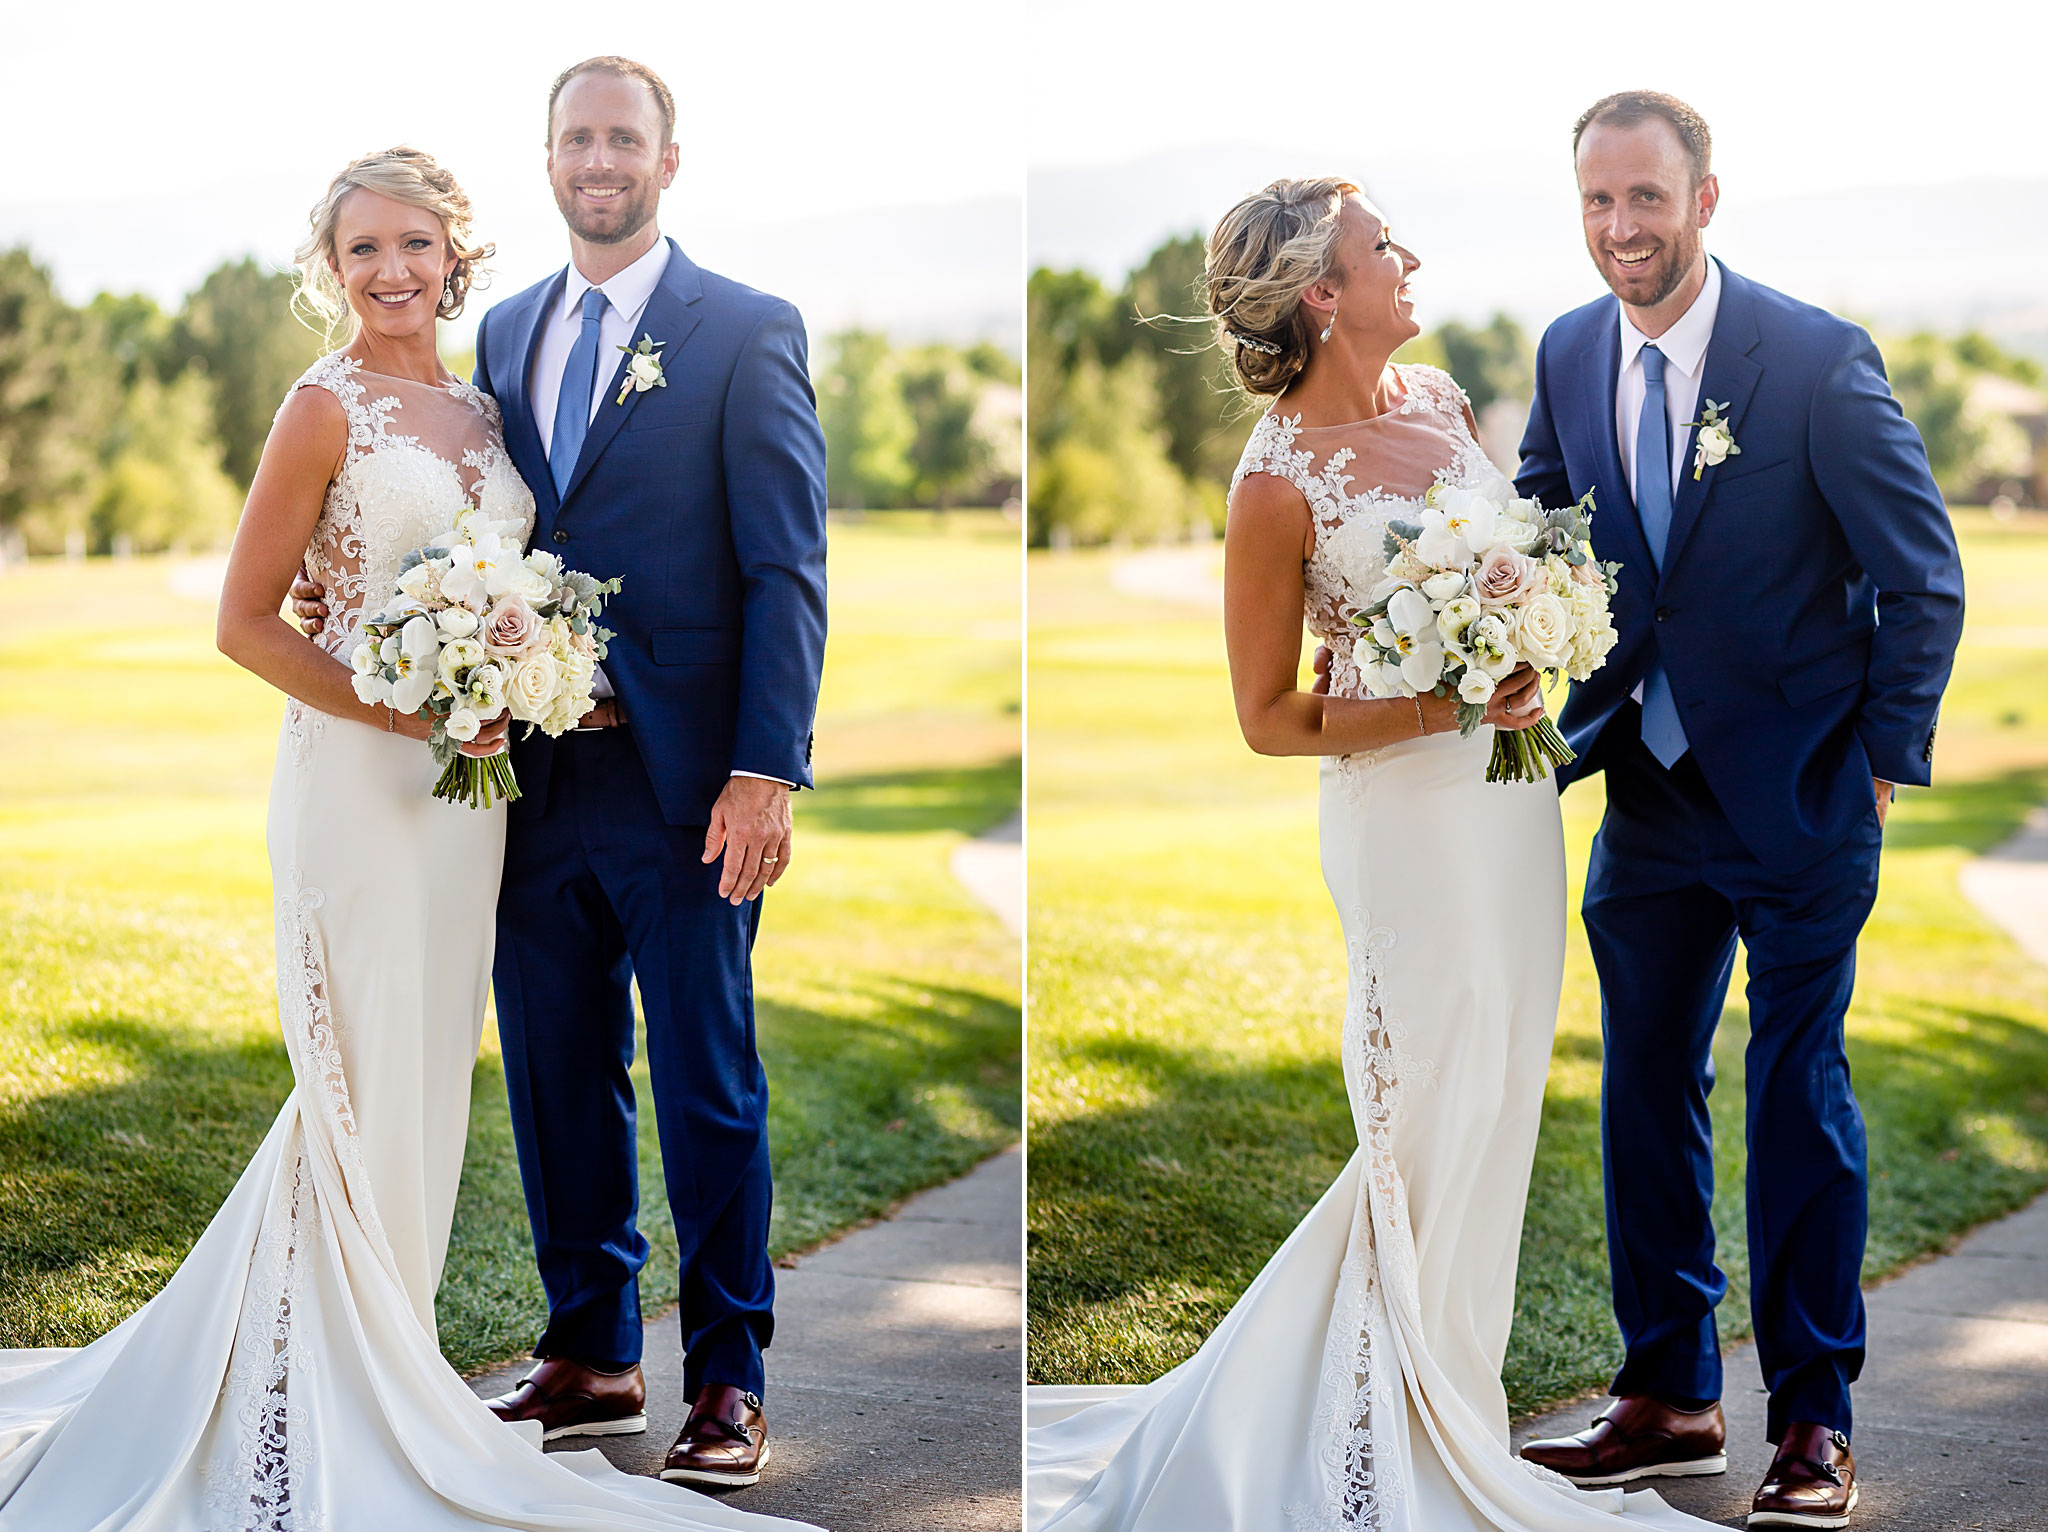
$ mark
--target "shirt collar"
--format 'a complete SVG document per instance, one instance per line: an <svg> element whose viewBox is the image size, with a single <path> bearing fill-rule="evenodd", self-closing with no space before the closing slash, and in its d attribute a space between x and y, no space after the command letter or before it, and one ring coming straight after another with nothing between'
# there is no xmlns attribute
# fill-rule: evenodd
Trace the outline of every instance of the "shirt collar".
<svg viewBox="0 0 2048 1532"><path fill-rule="evenodd" d="M593 284L578 269L572 261L568 268L561 313L566 316L577 315L584 294L593 286L601 286L612 308L630 325L636 322L663 274L670 258L670 247L666 238L659 238L650 249L628 266L600 284Z"/></svg>
<svg viewBox="0 0 2048 1532"><path fill-rule="evenodd" d="M1667 359L1668 365L1675 366L1689 378L1697 377L1714 328L1722 285L1719 263L1709 257L1706 278L1701 291L1687 311L1653 342ZM1643 345L1652 343L1631 321L1625 308L1620 308L1621 371L1626 374Z"/></svg>

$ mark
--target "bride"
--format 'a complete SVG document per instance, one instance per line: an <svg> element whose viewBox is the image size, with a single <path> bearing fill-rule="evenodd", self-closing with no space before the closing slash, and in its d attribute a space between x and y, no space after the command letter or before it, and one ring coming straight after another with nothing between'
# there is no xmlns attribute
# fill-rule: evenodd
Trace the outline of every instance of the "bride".
<svg viewBox="0 0 2048 1532"><path fill-rule="evenodd" d="M506 456L496 403L446 371L435 352L435 320L458 313L485 248L472 243L468 198L429 156L403 147L357 160L332 182L299 255L304 298L352 323L352 339L301 377L279 410L236 535L219 609L221 650L287 694L267 824L275 891L280 1016L296 1085L247 1170L175 1275L153 1300L100 1340L80 1350L0 1351L0 1529L52 1532L322 1532L499 1528L767 1532L800 1524L744 1513L681 1487L617 1473L596 1451L552 1456L495 1417L440 1356L433 1304L448 1244L491 964L506 815L433 799L434 766L420 721L356 699L349 662L364 603L383 604L406 553L448 528L467 503L530 534L534 499ZM329 589L337 614L317 644L278 619L300 561ZM503 716L463 748L474 755L503 748Z"/></svg>
<svg viewBox="0 0 2048 1532"><path fill-rule="evenodd" d="M1565 897L1561 827L1554 783L1488 784L1489 727L1459 736L1453 697L1370 699L1353 662L1349 622L1384 573L1383 527L1438 483L1464 485L1494 478L1463 394L1443 371L1388 360L1418 330L1407 281L1420 264L1348 181L1280 180L1227 213L1209 242L1208 303L1243 388L1276 401L1254 426L1232 488L1225 548L1225 630L1238 718L1247 742L1261 754L1321 756L1320 858L1350 953L1342 1064L1360 1145L1350 1163L1193 1357L1142 1389L1034 1389L1027 1446L1027 1515L1036 1532L1478 1532L1597 1532L1604 1528L1706 1529L1648 1492L1586 1491L1511 1455L1501 1368L1509 1335L1518 1246L1562 979ZM1485 715L1491 729L1527 729L1543 715L1538 677L1524 670L1500 687ZM1303 615L1331 653L1328 697L1297 689Z"/></svg>

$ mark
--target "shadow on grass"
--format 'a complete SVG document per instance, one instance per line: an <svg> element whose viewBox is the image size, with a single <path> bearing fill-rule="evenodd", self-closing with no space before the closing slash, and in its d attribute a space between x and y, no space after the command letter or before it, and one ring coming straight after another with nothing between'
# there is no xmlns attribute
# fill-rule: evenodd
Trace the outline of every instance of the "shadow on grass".
<svg viewBox="0 0 2048 1532"><path fill-rule="evenodd" d="M1021 796L1021 759L1015 757L984 765L832 777L819 782L819 792L798 795L797 805L801 822L839 833L899 834L954 830L973 836L997 824L1017 809Z"/></svg>
<svg viewBox="0 0 2048 1532"><path fill-rule="evenodd" d="M1887 850L1913 850L1952 847L1980 855L2015 834L2030 811L2048 797L2048 769L2028 768L1993 776L1913 789L1903 801L1904 811L1889 822L1885 837Z"/></svg>

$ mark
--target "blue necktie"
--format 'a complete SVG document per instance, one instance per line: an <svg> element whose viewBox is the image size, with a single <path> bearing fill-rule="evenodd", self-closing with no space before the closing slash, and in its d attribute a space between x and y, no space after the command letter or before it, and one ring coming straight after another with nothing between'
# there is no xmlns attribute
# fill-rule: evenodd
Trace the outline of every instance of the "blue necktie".
<svg viewBox="0 0 2048 1532"><path fill-rule="evenodd" d="M600 324L608 300L601 288L588 288L582 300L582 327L565 365L557 400L549 453L549 465L558 496L565 494L588 429L591 413L591 400L595 387Z"/></svg>
<svg viewBox="0 0 2048 1532"><path fill-rule="evenodd" d="M1635 442L1635 504L1655 564L1662 568L1674 509L1671 482L1671 452L1665 378L1666 358L1655 345L1645 345L1639 353L1646 386ZM1643 683L1642 739L1647 747L1668 771L1689 749L1664 666L1659 661L1646 672Z"/></svg>

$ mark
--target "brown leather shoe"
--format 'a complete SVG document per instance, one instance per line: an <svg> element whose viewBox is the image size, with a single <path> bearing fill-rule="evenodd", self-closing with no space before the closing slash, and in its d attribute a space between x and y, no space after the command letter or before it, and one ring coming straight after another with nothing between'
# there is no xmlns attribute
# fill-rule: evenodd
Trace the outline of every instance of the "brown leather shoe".
<svg viewBox="0 0 2048 1532"><path fill-rule="evenodd" d="M1791 1423L1781 1438L1772 1464L1754 1498L1747 1525L1834 1529L1846 1527L1858 1501L1854 1461L1846 1435L1814 1423Z"/></svg>
<svg viewBox="0 0 2048 1532"><path fill-rule="evenodd" d="M1646 1477L1712 1475L1727 1470L1725 1422L1719 1402L1697 1411L1681 1411L1649 1395L1617 1397L1589 1428L1570 1437L1532 1441L1521 1448L1521 1457L1587 1488L1614 1486Z"/></svg>
<svg viewBox="0 0 2048 1532"><path fill-rule="evenodd" d="M538 1421L541 1425L543 1442L565 1437L635 1434L647 1430L644 1379L637 1364L621 1372L605 1373L563 1357L546 1357L514 1390L488 1402L491 1410L502 1422Z"/></svg>
<svg viewBox="0 0 2048 1532"><path fill-rule="evenodd" d="M731 1385L708 1384L700 1391L684 1427L667 1455L661 1474L662 1480L735 1488L756 1484L770 1457L761 1398Z"/></svg>

